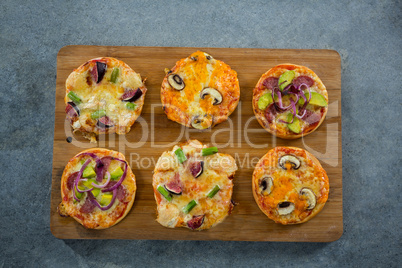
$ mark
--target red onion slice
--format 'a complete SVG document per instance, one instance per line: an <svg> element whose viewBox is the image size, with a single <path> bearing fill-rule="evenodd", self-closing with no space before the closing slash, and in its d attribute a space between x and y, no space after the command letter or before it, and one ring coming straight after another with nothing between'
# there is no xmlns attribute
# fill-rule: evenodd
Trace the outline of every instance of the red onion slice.
<svg viewBox="0 0 402 268"><path fill-rule="evenodd" d="M300 115L296 114L296 117L300 119L301 119L305 116L306 112L306 110L304 110L302 115Z"/></svg>
<svg viewBox="0 0 402 268"><path fill-rule="evenodd" d="M92 203L93 204L103 211L110 209L113 205L116 199L117 195L117 189L114 189L113 192L113 196L111 202L106 206L102 206L100 205L92 194L93 193L89 193L90 199L90 200Z"/></svg>
<svg viewBox="0 0 402 268"><path fill-rule="evenodd" d="M283 107L282 100L282 93L278 90L280 89L275 88L272 92L272 97L273 101L274 99L275 93L277 94L278 98L278 104L274 101L274 104L278 109L284 111L288 110L291 106L285 107Z"/></svg>
<svg viewBox="0 0 402 268"><path fill-rule="evenodd" d="M94 187L97 188L105 188L110 181L111 177L109 172L106 172L106 174L108 178L106 182L102 185L98 185L94 183L90 184Z"/></svg>
<svg viewBox="0 0 402 268"><path fill-rule="evenodd" d="M293 101L293 99L290 99L291 105L289 106L292 106L292 112L293 116L291 122L288 122L283 120L279 120L279 122L285 123L288 124L292 124L296 115L296 103L297 102Z"/></svg>
<svg viewBox="0 0 402 268"><path fill-rule="evenodd" d="M99 182L101 182L103 178L102 179L101 173L103 176L102 169L104 164L103 163L100 158L93 153L83 153L79 155L87 155L93 158L96 162L95 173L96 171L97 176L96 180Z"/></svg>
<svg viewBox="0 0 402 268"><path fill-rule="evenodd" d="M306 107L311 100L311 98L312 96L310 87L306 84L300 84L298 88L299 90L299 94L301 94L302 95L304 100L305 100L305 102L301 109L300 108L299 113L305 111ZM305 96L302 88L303 86L307 88L309 92L309 99L307 100Z"/></svg>
<svg viewBox="0 0 402 268"><path fill-rule="evenodd" d="M79 190L78 189L78 182L80 179L82 175L84 170L86 167L91 161L91 159L87 159L81 168L78 174L77 173L77 177L74 182L74 187L72 187L78 190L76 191L81 191ZM73 195L75 200L79 202L80 200L81 199L77 198L75 191L73 191Z"/></svg>
<svg viewBox="0 0 402 268"><path fill-rule="evenodd" d="M127 173L128 165L126 161L116 158L113 159L121 162L125 164L125 168L123 174L120 179L116 184L109 188L101 190L103 191L101 192L108 192L112 191L116 189L121 185L125 178Z"/></svg>
<svg viewBox="0 0 402 268"><path fill-rule="evenodd" d="M275 92L278 95L278 105L275 101L274 103L276 107L280 110L284 112L285 111L290 110L288 109L292 108L292 104L288 105L290 106L283 107L282 98L282 92L276 89L274 93L274 90L272 94L273 101L274 99L274 94ZM297 99L296 103L298 101L298 97L296 93L290 92L287 94L292 94L296 95Z"/></svg>
<svg viewBox="0 0 402 268"><path fill-rule="evenodd" d="M95 188L89 188L84 190L80 190L78 187L79 183L83 181L89 181L86 179L80 179L79 181L78 179L76 190L78 191L76 192L82 193L91 191Z"/></svg>
<svg viewBox="0 0 402 268"><path fill-rule="evenodd" d="M106 156L101 159L99 165L97 165L95 171L97 176L96 180L99 182L102 182L103 178L104 178L105 172L108 169L111 162L114 158L110 156Z"/></svg>

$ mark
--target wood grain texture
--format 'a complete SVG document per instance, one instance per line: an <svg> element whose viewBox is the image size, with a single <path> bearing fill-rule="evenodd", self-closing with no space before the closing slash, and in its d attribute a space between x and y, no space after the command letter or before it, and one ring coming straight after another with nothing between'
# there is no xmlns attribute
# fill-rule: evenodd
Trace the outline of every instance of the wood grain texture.
<svg viewBox="0 0 402 268"><path fill-rule="evenodd" d="M60 49L57 58L56 98L50 228L55 237L66 239L152 239L175 240L213 240L330 242L338 239L343 232L342 192L341 107L341 60L339 54L332 50L258 49L236 48L198 48L152 47L71 46ZM203 231L192 231L184 228L174 229L165 228L156 222L156 207L152 186L152 173L155 163L163 152L171 149L176 142L189 139L197 139L204 143L217 146L221 152L230 154L235 157L239 168L234 179L235 184L233 198L238 204L230 215L224 222L209 230ZM133 126L130 132L124 136L114 135L100 136L98 144L91 144L78 133L73 134L68 123L65 119L64 105L65 81L71 72L87 60L104 56L115 57L125 62L146 80L147 92L141 117ZM137 180L137 195L132 209L124 220L112 228L101 230L88 230L84 228L73 219L60 217L57 212L57 205L61 202L60 181L63 170L69 159L84 149L94 147L102 147L122 152L129 162ZM187 128L167 119L162 109L160 99L160 86L165 74L163 69L173 67L176 61L189 55L199 49L207 52L217 59L224 61L237 71L241 90L240 104L228 121L216 126L211 130L200 132ZM260 210L254 200L252 193L251 179L255 164L267 151L276 146L293 146L306 149L318 158L328 175L330 182L329 198L325 207L317 216L308 222L299 225L283 226L275 223L267 218ZM324 123L313 133L303 138L295 140L284 140L273 136L261 128L254 116L252 108L252 91L260 76L270 68L280 63L293 63L309 67L319 76L327 88L329 96L329 110ZM70 135L73 139L72 144L65 141Z"/></svg>

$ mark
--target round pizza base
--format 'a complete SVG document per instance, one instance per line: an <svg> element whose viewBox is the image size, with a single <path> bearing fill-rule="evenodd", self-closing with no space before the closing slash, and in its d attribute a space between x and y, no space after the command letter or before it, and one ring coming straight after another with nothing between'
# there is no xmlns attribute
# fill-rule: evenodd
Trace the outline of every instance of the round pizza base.
<svg viewBox="0 0 402 268"><path fill-rule="evenodd" d="M74 131L78 131L82 132L84 136L94 142L96 141L96 136L100 134L107 134L111 133L124 134L128 133L134 123L140 115L142 110L147 89L144 84L145 80L142 81L140 74L136 73L133 69L124 62L114 58L108 57L101 57L87 61L72 72L66 80L66 94L64 100L66 105L72 100L67 96L70 91L74 92L77 90L82 94L86 101L84 109L95 109L101 107L98 105L103 103L102 98L93 100L93 91L107 99L106 104L101 106L106 109L107 116L111 115L115 124L111 127L105 128L97 128L96 121L91 119L90 114L86 113L82 114L78 117L70 119L70 123ZM126 89L136 90L138 87L142 92L141 97L134 102L137 105L134 111L120 107L120 98ZM103 78L98 84L92 80L91 71L98 61L107 64L107 68ZM119 76L116 83L112 83L110 79L114 67L120 67ZM105 94L105 90L108 90L108 94Z"/></svg>
<svg viewBox="0 0 402 268"><path fill-rule="evenodd" d="M262 212L269 218L277 223L280 223L284 225L295 224L300 224L308 221L317 215L323 208L328 198L329 188L329 181L326 173L317 158L307 151L296 147L275 147L262 157L257 164L252 177L252 190L255 201ZM261 196L258 183L262 173L272 175L263 171L269 168L267 166L277 169L281 169L278 164L278 156L274 156L279 152L280 155L287 154L295 155L299 157L301 155L304 159L308 159L310 162L309 166L313 167L316 173L321 175L322 177L318 182L323 187L320 187L321 194L315 206L312 210L308 210L304 209L305 211L302 218L293 218L277 215L276 210L276 206L270 206ZM288 200L278 200L273 198L274 202L278 201L282 202ZM270 194L271 195L275 191L275 187ZM276 186L274 177L274 187ZM315 191L316 200L317 199L317 195ZM302 165L306 162L303 160ZM299 206L302 204L296 204Z"/></svg>
<svg viewBox="0 0 402 268"><path fill-rule="evenodd" d="M166 227L170 228L183 227L195 230L203 230L208 229L222 222L231 212L234 206L232 201L233 185L233 179L237 166L233 157L226 154L217 153L212 155L206 156L201 156L201 149L208 147L195 140L189 140L189 141L175 146L172 151L164 152L159 159L154 170L153 181L154 194L157 205L157 222ZM169 201L157 190L158 186L164 186L172 180L178 178L182 191L181 195L171 195L173 200ZM195 178L190 171L192 163L203 160L203 171L199 177ZM205 215L202 225L196 228L191 228L188 224L193 217ZM178 148L182 149L187 158L186 162L180 163L174 153ZM192 200L195 200L198 204L188 213L183 212L183 208ZM208 194L216 185L220 185L220 190L211 198L207 197Z"/></svg>
<svg viewBox="0 0 402 268"><path fill-rule="evenodd" d="M61 205L64 207L62 208L64 215L61 216L69 216L75 219L75 220L86 228L91 229L104 229L109 228L115 225L125 218L130 211L133 205L135 200L136 190L136 181L135 176L132 171L129 165L127 167L127 172L126 177L123 182L127 180L132 181L133 185L133 190L131 193L132 197L130 201L128 202L126 207L122 216L115 220L105 224L104 223L98 224L92 224L90 225L85 221L78 215L69 215L67 211L70 205L66 199L68 198L65 193L67 191L73 191L71 190L65 189L70 172L69 172L74 164L76 157L84 153L92 153L96 154L100 158L107 156L112 156L126 161L126 160L123 154L119 152L105 149L101 148L91 148L83 151L74 156L67 164L63 172L61 180L61 193L62 201Z"/></svg>
<svg viewBox="0 0 402 268"><path fill-rule="evenodd" d="M236 71L232 70L230 66L219 60L214 59L212 56L204 52L198 51L186 58L179 60L173 68L168 71L162 83L161 92L161 101L165 112L168 118L185 126L200 129L204 129L211 128L217 124L227 120L229 116L237 107L240 97L240 89ZM201 91L206 88L213 88L220 92L222 99L222 103L214 105L215 99L210 95L206 95L201 99ZM168 77L175 74L180 76L185 85L184 89L180 90L174 89L168 81ZM191 124L196 121L200 124Z"/></svg>
<svg viewBox="0 0 402 268"><path fill-rule="evenodd" d="M267 131L273 135L283 139L296 139L307 135L313 132L321 125L325 118L329 107L322 107L324 110L322 114L321 118L317 125L313 127L308 127L298 134L291 131L286 128L286 131L277 128L274 121L271 125L265 117L265 110L263 111L258 108L258 101L261 96L266 93L266 89L263 83L267 78L272 77L279 78L280 75L286 71L290 70L294 70L298 75L303 75L308 76L313 79L315 83L320 94L324 96L328 104L328 93L325 86L322 82L320 78L310 69L304 66L287 63L278 65L270 69L265 73L261 76L255 87L253 91L253 101L252 99L253 109L254 113L260 125Z"/></svg>

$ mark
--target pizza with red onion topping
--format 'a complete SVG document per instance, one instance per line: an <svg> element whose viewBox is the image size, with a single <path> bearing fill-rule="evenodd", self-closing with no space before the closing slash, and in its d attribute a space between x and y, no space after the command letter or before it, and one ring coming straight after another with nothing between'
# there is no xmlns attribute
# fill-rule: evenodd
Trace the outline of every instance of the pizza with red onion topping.
<svg viewBox="0 0 402 268"><path fill-rule="evenodd" d="M111 227L121 221L127 214L130 210L134 202L136 190L136 182L135 177L123 154L110 150L98 148L94 148L82 152L73 157L67 164L64 170L61 181L61 193L62 201L58 208L60 216L71 216L86 228L93 229L102 229Z"/></svg>
<svg viewBox="0 0 402 268"><path fill-rule="evenodd" d="M131 127L134 123L141 113L147 89L139 74L132 70L128 65L121 61L114 58L104 57L90 60L73 71L66 80L66 94L64 99L66 106L66 115L74 131L79 131L92 142L96 142L97 135L110 133L125 134L129 132Z"/></svg>
<svg viewBox="0 0 402 268"><path fill-rule="evenodd" d="M316 130L324 120L328 109L328 94L326 88L318 76L311 70L307 67L293 64L281 64L272 68L262 75L253 91L253 109L256 117L261 126L273 135L286 139L295 139L309 134Z"/></svg>

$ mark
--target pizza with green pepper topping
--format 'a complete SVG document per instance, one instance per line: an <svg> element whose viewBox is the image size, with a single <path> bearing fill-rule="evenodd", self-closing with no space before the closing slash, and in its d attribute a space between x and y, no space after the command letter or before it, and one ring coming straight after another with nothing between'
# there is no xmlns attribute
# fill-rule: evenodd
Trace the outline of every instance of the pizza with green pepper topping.
<svg viewBox="0 0 402 268"><path fill-rule="evenodd" d="M66 80L66 91L65 100L67 117L74 131L80 131L92 142L96 142L96 135L110 133L125 134L129 132L131 127L140 114L143 106L145 95L147 89L139 74L132 70L128 65L121 61L114 58L104 57L90 60L73 71Z"/></svg>
<svg viewBox="0 0 402 268"><path fill-rule="evenodd" d="M261 126L273 135L286 139L293 139L301 137L311 133L317 129L323 121L326 115L328 108L328 94L326 88L318 76L311 70L304 66L289 64L281 64L272 68L262 75L253 91L253 109L256 117Z"/></svg>

